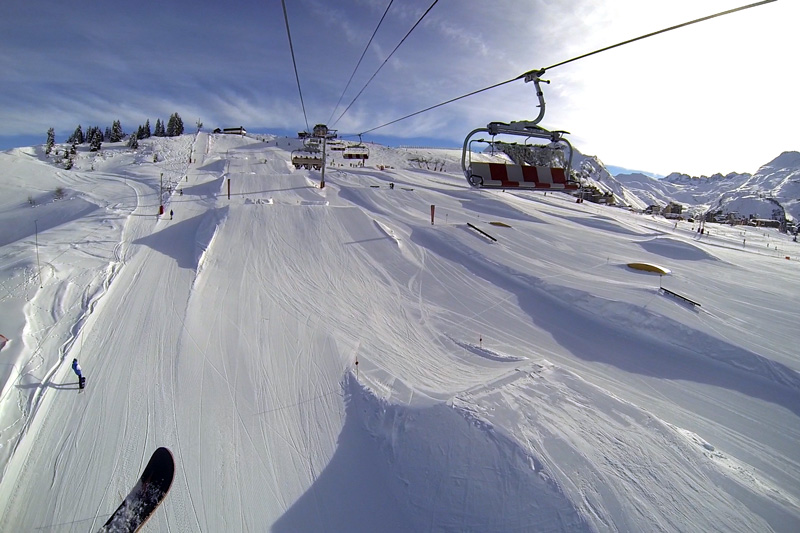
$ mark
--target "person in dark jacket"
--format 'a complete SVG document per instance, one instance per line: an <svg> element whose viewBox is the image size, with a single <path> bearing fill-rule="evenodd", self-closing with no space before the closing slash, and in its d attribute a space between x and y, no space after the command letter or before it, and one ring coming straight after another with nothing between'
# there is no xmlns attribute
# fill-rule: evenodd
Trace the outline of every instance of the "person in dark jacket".
<svg viewBox="0 0 800 533"><path fill-rule="evenodd" d="M82 370L78 362L77 358L73 359L72 368L79 380L79 388L82 389L85 387L85 378L82 373Z"/></svg>

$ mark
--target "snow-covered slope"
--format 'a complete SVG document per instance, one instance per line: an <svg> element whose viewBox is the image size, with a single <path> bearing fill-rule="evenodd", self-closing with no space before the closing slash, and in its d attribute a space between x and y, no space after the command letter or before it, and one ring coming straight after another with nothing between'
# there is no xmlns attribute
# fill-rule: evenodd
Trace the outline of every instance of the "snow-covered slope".
<svg viewBox="0 0 800 533"><path fill-rule="evenodd" d="M702 237L687 224L581 202L560 194L471 190L459 171L459 150L394 149L372 144L364 169L334 153L320 189L320 172L294 169L289 161L300 140L271 137L252 138L203 134L143 141L138 152L107 144L99 155L80 150L72 170L60 169L37 148L0 153L0 284L0 333L10 340L0 348L0 465L0 531L95 531L120 503L156 446L168 446L178 467L171 491L146 528L153 531L797 531L800 527L800 361L796 352L800 245L774 230L753 231L710 224ZM658 262L674 274L661 278L628 268L630 262ZM80 393L69 366L78 357L89 380ZM658 291L660 284L699 303L700 307ZM617 185L597 167L596 181L612 190ZM174 218L156 216L161 201Z"/></svg>

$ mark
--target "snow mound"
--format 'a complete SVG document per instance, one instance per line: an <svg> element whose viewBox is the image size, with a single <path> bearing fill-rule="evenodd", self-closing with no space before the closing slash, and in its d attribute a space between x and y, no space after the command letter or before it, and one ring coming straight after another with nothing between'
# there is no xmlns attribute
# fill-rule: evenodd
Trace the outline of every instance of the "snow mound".
<svg viewBox="0 0 800 533"><path fill-rule="evenodd" d="M726 492L719 490L719 485L730 483L724 477L725 469L706 460L707 449L689 445L681 432L643 409L621 400L564 369L543 361L528 371L517 371L513 377L488 384L485 388L460 395L453 403L455 407L498 446L513 442L528 442L530 447L525 470L535 472L538 479L549 480L547 487L554 486L572 505L594 528L601 530L613 521L618 530L639 530L643 521L660 524L663 530L677 531L696 530L752 531L767 527L763 520L743 506L737 506ZM547 524L531 524L531 531L548 530ZM585 525L576 521L564 529L579 530ZM553 515L546 518L569 519L569 514ZM643 478L652 479L654 483L641 484ZM623 520L611 520L612 516L624 516ZM686 508L697 512L686 514Z"/></svg>
<svg viewBox="0 0 800 533"><path fill-rule="evenodd" d="M655 238L637 243L647 251L670 259L696 261L697 260L718 260L715 256L695 245L687 242L671 238Z"/></svg>
<svg viewBox="0 0 800 533"><path fill-rule="evenodd" d="M563 217L571 221L589 228L629 235L642 235L642 233L631 229L620 224L615 220L607 217L597 216L592 216L588 217Z"/></svg>
<svg viewBox="0 0 800 533"><path fill-rule="evenodd" d="M337 453L319 479L318 484L336 483L336 475L343 472L348 460L357 461L359 471L381 481L383 498L368 497L368 501L391 502L398 522L379 522L382 510L364 509L359 511L357 531L366 531L364 518L379 531L552 531L557 530L590 531L589 525L551 477L543 471L541 461L485 421L473 416L468 405L439 403L429 407L413 408L386 402L350 376L347 382L347 421L340 437ZM314 494L349 493L360 489L346 482L334 491L316 491L314 486L275 524L275 531L288 531L301 524L304 507L318 505ZM341 526L338 515L351 514L340 507L332 519ZM349 481L353 477L345 476L340 481Z"/></svg>

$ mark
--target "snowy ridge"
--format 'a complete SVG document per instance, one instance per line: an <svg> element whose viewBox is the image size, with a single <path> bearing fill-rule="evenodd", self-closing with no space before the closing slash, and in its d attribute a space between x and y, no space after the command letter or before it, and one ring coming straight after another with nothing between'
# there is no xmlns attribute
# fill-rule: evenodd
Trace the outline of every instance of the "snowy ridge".
<svg viewBox="0 0 800 533"><path fill-rule="evenodd" d="M671 202L683 204L691 215L697 216L710 211L726 215L731 214L747 218L771 219L777 217L785 217L790 221L800 221L800 152L785 152L759 169L755 174L740 173L718 174L710 176L693 177L675 172L660 180L641 174L621 174L616 177L626 190L649 204L665 205Z"/></svg>
<svg viewBox="0 0 800 533"><path fill-rule="evenodd" d="M726 212L737 212L743 215L754 213L759 218L769 219L778 216L786 216L789 220L800 221L800 161L800 152L786 152L761 168L735 191L723 195L718 202L718 207Z"/></svg>

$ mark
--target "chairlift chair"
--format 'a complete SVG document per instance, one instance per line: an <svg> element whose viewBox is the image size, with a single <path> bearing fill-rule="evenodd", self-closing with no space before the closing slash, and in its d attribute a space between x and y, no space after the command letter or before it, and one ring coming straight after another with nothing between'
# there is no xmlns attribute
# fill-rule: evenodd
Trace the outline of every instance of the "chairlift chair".
<svg viewBox="0 0 800 533"><path fill-rule="evenodd" d="M352 159L365 160L369 158L369 152L368 148L362 145L353 145L345 148L343 155L344 159Z"/></svg>
<svg viewBox="0 0 800 533"><path fill-rule="evenodd" d="M369 150L363 143L359 134L359 141L357 144L349 145L344 149L343 158L348 159L352 159L365 160L369 158Z"/></svg>
<svg viewBox="0 0 800 533"><path fill-rule="evenodd" d="M323 162L321 155L317 152L312 152L300 149L301 150L294 150L291 155L292 164L298 169L304 168L310 170L312 169L321 171Z"/></svg>
<svg viewBox="0 0 800 533"><path fill-rule="evenodd" d="M308 137L304 141L304 150L308 152L321 152L321 142L319 138Z"/></svg>
<svg viewBox="0 0 800 533"><path fill-rule="evenodd" d="M540 109L538 117L532 121L500 122L491 122L484 128L478 128L469 133L465 139L462 151L462 169L468 182L472 187L501 189L512 188L534 190L577 190L581 185L571 177L571 164L574 150L568 140L564 137L565 131L550 131L538 125L544 116L545 108L544 98L540 86L541 78L542 71L533 71L524 77L526 82L533 81L536 88ZM522 137L526 139L522 152L527 155L512 163L490 162L473 160L472 142L486 143L495 148L511 144L496 140L497 135ZM492 140L472 139L477 133L486 132L492 136ZM545 144L527 145L530 138L547 140Z"/></svg>

